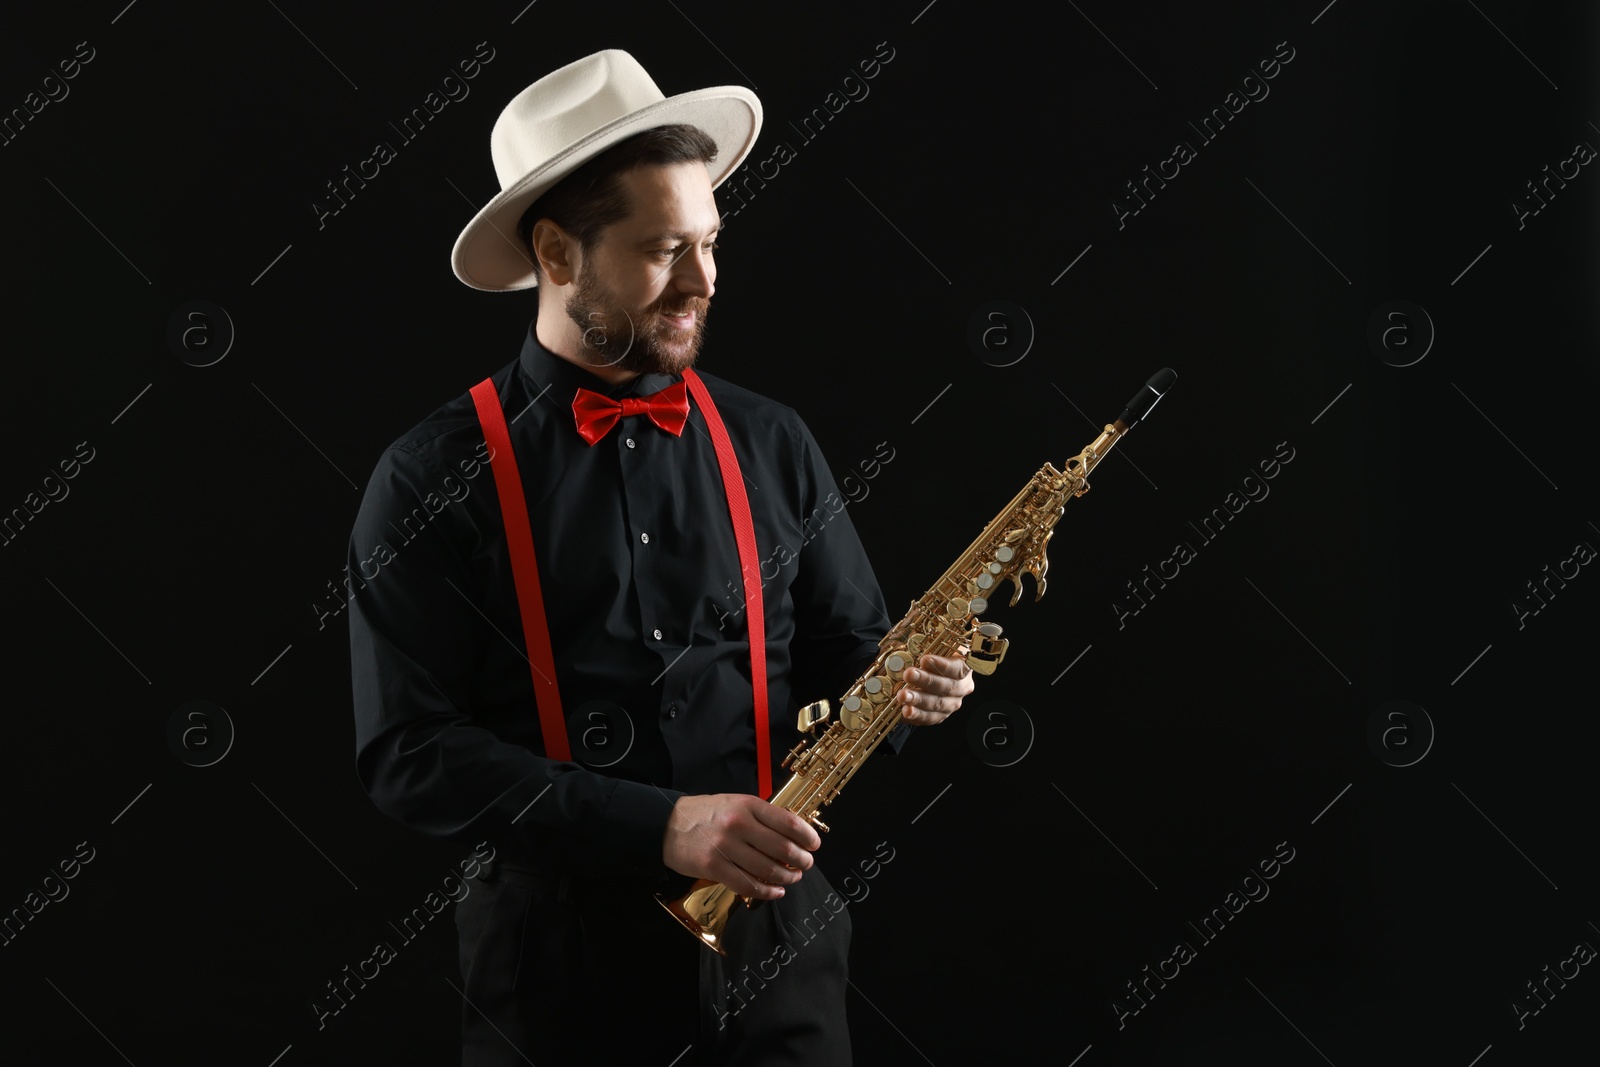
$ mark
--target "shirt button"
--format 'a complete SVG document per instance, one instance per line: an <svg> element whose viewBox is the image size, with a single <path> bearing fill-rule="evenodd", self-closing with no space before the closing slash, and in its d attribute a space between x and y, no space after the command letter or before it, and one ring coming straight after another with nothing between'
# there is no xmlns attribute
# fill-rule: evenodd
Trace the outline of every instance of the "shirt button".
<svg viewBox="0 0 1600 1067"><path fill-rule="evenodd" d="M647 544L649 543L649 537L648 533L641 533L640 538L642 543Z"/></svg>
<svg viewBox="0 0 1600 1067"><path fill-rule="evenodd" d="M669 705L667 714L669 718L675 718L678 712L678 705L676 703Z"/></svg>
<svg viewBox="0 0 1600 1067"><path fill-rule="evenodd" d="M654 629L653 634L654 638L659 641L663 639L663 635L661 629Z"/></svg>
<svg viewBox="0 0 1600 1067"><path fill-rule="evenodd" d="M626 447L633 450L636 446L635 440L630 437L625 439L625 443Z"/></svg>

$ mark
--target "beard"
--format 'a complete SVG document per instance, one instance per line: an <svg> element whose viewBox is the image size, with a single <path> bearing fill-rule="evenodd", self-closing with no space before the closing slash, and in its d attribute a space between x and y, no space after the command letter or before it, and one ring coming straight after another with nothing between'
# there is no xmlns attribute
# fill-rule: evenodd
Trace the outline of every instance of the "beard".
<svg viewBox="0 0 1600 1067"><path fill-rule="evenodd" d="M579 356L587 365L603 368L613 367L630 373L676 375L694 364L703 340L709 299L690 296L663 296L638 315L630 315L601 282L587 262L580 272L576 291L566 302L565 311L580 330ZM695 325L687 331L668 323L667 315L693 312Z"/></svg>

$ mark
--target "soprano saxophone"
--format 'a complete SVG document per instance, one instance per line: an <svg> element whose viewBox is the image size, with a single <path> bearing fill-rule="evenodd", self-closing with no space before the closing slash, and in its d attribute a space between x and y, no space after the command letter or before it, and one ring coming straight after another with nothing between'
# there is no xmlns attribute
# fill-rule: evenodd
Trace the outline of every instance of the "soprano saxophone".
<svg viewBox="0 0 1600 1067"><path fill-rule="evenodd" d="M1010 647L998 624L980 621L1000 583L1009 579L1013 586L1010 606L1021 600L1023 573L1034 576L1036 602L1046 590L1046 547L1070 497L1080 497L1090 489L1087 476L1123 436L1152 410L1177 377L1170 368L1156 372L1116 419L1060 471L1047 462L882 639L875 660L841 699L838 717L817 736L801 740L782 761L792 776L770 801L828 832L819 815L901 720L893 697L904 684L903 674L922 654L962 657L977 674L992 675ZM700 878L683 897L657 900L705 945L725 956L722 938L734 904L759 903L722 883ZM813 736L833 714L828 700L821 700L799 709L798 730Z"/></svg>

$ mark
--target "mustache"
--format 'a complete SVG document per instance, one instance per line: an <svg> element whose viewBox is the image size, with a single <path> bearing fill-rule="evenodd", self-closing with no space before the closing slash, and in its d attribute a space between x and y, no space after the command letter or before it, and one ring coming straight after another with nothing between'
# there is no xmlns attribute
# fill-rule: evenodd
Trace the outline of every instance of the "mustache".
<svg viewBox="0 0 1600 1067"><path fill-rule="evenodd" d="M710 300L706 298L692 298L688 303L674 307L668 307L665 302L658 302L656 306L652 308L653 312L668 315L680 315L693 312L698 316L704 313L709 307Z"/></svg>

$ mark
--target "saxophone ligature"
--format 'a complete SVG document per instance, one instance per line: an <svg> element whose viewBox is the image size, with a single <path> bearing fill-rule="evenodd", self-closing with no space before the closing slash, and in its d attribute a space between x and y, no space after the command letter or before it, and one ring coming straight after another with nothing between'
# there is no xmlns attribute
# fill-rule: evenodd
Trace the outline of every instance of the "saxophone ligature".
<svg viewBox="0 0 1600 1067"><path fill-rule="evenodd" d="M1177 378L1168 367L1153 375L1118 417L1060 471L1047 462L982 531L952 565L880 642L878 656L841 699L836 719L827 699L800 708L798 728L805 736L781 763L792 775L770 800L826 833L820 814L901 720L893 697L903 685L902 674L924 654L963 657L976 674L992 675L1010 647L999 625L981 620L1004 580L1012 581L1011 606L1022 597L1022 574L1034 576L1036 602L1046 590L1046 546L1069 498L1082 496L1089 490L1088 475L1134 425L1146 417ZM681 897L657 900L702 943L722 955L725 928L734 905L760 903L724 884L700 879Z"/></svg>

